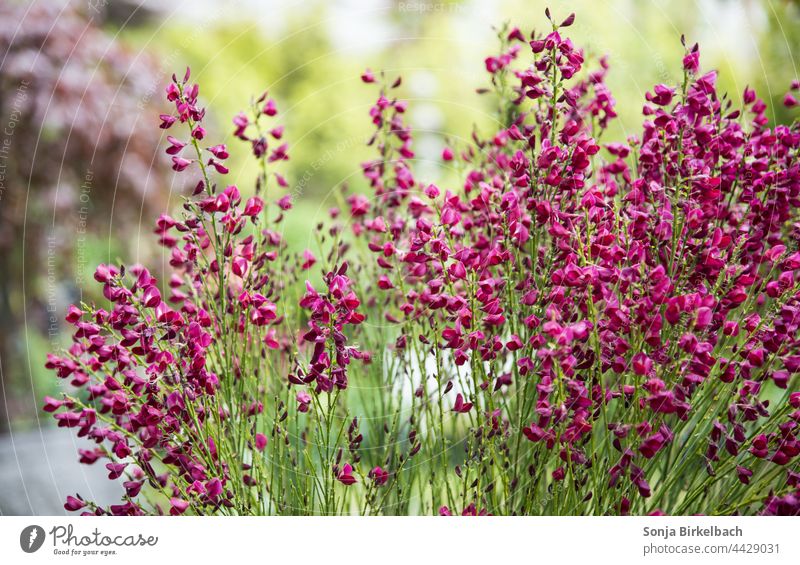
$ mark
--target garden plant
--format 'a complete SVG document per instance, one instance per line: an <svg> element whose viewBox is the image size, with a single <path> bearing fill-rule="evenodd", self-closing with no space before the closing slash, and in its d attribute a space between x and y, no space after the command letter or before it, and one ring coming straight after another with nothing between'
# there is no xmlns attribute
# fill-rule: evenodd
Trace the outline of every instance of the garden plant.
<svg viewBox="0 0 800 565"><path fill-rule="evenodd" d="M702 70L699 46L686 44L680 85L656 84L645 96L641 130L623 140L606 139L607 126L616 116L605 57L591 62L566 36L575 16L557 20L547 11L545 33L500 28L498 53L485 60L488 87L480 91L497 100L496 131L474 134L469 142L446 142L440 164L457 172L459 185L437 186L414 174L415 153L401 79L365 70L362 80L378 97L371 109L373 160L362 164L363 182L331 190L338 203L325 223L308 227L318 246L300 255L289 251L280 229L296 195L274 166L290 157L275 102L266 92L233 119L233 142L245 144L259 166L253 185L239 188L227 181L229 148L206 135L201 94L189 71L173 77L165 92L171 111L160 116L174 170L192 179L181 210L158 218L154 232L166 254L164 275L140 265L100 265L94 274L107 303L72 305L66 316L75 333L69 350L48 356L47 364L64 382L62 397L45 399L44 409L93 445L79 450L82 463L106 466L109 478L120 482L121 503L103 508L75 493L64 507L85 514L364 514L515 515L800 514L800 390L800 216L800 126L770 125L766 104L749 88L732 97L716 91L716 73ZM795 107L797 81L783 102Z"/></svg>

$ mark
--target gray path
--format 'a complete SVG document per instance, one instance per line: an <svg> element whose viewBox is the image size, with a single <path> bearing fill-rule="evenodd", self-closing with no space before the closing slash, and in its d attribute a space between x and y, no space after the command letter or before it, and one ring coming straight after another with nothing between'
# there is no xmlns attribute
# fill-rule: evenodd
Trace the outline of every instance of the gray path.
<svg viewBox="0 0 800 565"><path fill-rule="evenodd" d="M104 505L118 502L123 491L121 485L107 478L107 471L102 460L92 465L79 464L77 449L90 447L92 443L77 438L71 430L50 428L39 430L0 435L0 515L75 515L64 510L63 505L67 495L79 493L84 497Z"/></svg>

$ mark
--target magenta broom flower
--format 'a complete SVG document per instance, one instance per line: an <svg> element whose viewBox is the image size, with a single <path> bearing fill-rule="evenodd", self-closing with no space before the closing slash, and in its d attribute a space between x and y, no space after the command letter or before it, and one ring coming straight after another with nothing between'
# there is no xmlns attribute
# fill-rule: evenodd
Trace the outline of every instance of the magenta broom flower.
<svg viewBox="0 0 800 565"><path fill-rule="evenodd" d="M472 408L474 404L467 402L464 401L462 394L458 393L453 407L453 411L457 413L468 413Z"/></svg>
<svg viewBox="0 0 800 565"><path fill-rule="evenodd" d="M346 486L350 486L356 483L357 479L352 475L353 468L349 463L345 463L341 470L337 473L337 480Z"/></svg>

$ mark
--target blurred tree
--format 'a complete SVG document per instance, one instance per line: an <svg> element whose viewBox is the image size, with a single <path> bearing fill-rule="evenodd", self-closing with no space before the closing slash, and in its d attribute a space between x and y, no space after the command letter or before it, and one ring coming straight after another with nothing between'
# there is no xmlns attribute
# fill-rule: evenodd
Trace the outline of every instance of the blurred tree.
<svg viewBox="0 0 800 565"><path fill-rule="evenodd" d="M21 396L31 385L31 377L43 363L43 355L31 355L31 349L43 340L58 341L66 302L79 298L91 265L113 253L119 243L135 243L132 238L143 214L148 226L153 214L168 208L165 161L161 157L155 110L149 101L156 82L150 57L132 52L97 25L91 17L60 1L29 3L0 3L0 114L2 118L0 164L0 352L4 396L0 401L0 428L23 413L28 416L37 409Z"/></svg>

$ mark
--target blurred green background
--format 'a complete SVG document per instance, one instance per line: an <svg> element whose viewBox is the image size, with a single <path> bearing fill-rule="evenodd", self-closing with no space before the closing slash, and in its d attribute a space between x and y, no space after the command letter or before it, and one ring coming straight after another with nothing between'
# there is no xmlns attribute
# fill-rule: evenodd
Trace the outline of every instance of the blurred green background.
<svg viewBox="0 0 800 565"><path fill-rule="evenodd" d="M338 0L327 2L257 1L128 1L39 2L6 3L1 19L4 56L0 65L0 102L4 124L18 113L0 201L0 362L3 388L0 403L0 428L25 429L36 425L41 396L55 392L59 383L42 367L48 350L64 342L63 313L71 300L98 298L91 276L96 263L117 260L162 261L150 234L156 214L176 208L184 188L163 161L163 132L157 129L163 90L171 74L190 64L210 114L209 139L228 143L232 155L230 181L249 194L254 172L246 160L248 149L232 138L231 118L265 89L276 99L292 158L281 167L298 197L283 229L290 245L300 250L312 246L314 225L335 203L332 190L346 182L355 191L363 190L359 164L371 156L365 143L372 130L368 112L378 90L358 78L366 67L404 78L400 96L409 100L408 118L414 129L418 179L458 187L454 174L436 164L445 143L466 144L474 127L486 132L493 121L492 101L474 91L488 83L482 59L497 52L495 28L508 21L526 33L546 27L545 2ZM680 35L700 44L702 67L719 69L719 86L738 103L745 85L752 85L770 105L769 115L775 124L791 119L780 102L797 72L800 38L800 8L796 2L773 0L573 0L548 2L559 20L574 11L578 17L568 35L592 57L608 54L612 69L608 78L620 114L604 141L639 133L644 94L655 82L677 83L682 53ZM61 115L54 113L70 88L75 92ZM17 93L23 81L29 81L21 110ZM81 190L89 170L91 191ZM75 119L73 107L87 114ZM69 29L58 29L68 17Z"/></svg>

